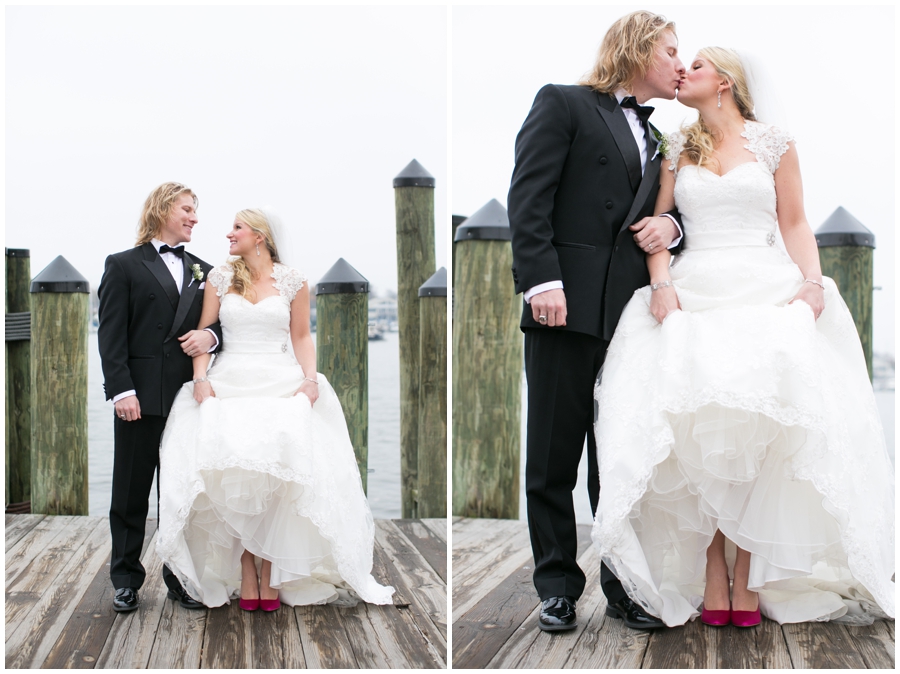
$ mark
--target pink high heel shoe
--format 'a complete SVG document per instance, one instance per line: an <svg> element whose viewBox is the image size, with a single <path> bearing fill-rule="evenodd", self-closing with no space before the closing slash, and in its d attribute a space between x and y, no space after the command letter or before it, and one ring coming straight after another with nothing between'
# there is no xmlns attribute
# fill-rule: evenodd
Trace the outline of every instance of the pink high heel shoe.
<svg viewBox="0 0 900 674"><path fill-rule="evenodd" d="M241 598L239 601L239 606L242 610L249 611L255 611L259 608L261 603L260 599L247 599Z"/></svg>
<svg viewBox="0 0 900 674"><path fill-rule="evenodd" d="M264 611L271 612L277 610L281 607L280 599L278 598L271 600L259 600L260 608Z"/></svg>
<svg viewBox="0 0 900 674"><path fill-rule="evenodd" d="M708 610L704 607L702 610L700 619L702 623L711 626L725 626L730 624L732 612L730 607L728 610Z"/></svg>
<svg viewBox="0 0 900 674"><path fill-rule="evenodd" d="M731 611L731 623L738 627L751 627L761 625L761 616L758 599L757 609L753 611Z"/></svg>

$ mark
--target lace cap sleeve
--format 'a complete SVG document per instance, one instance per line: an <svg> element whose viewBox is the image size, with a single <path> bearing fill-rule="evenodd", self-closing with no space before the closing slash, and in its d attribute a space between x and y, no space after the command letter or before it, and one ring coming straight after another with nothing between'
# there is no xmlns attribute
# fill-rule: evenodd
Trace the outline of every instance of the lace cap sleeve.
<svg viewBox="0 0 900 674"><path fill-rule="evenodd" d="M684 144L684 136L679 130L667 135L667 145L665 153L665 157L670 163L668 169L677 173L675 170L678 164Z"/></svg>
<svg viewBox="0 0 900 674"><path fill-rule="evenodd" d="M755 155L758 162L764 164L769 170L773 175L779 166L781 156L789 149L788 143L795 140L793 135L779 127L748 121L745 125L745 130L741 135L749 141L744 147Z"/></svg>
<svg viewBox="0 0 900 674"><path fill-rule="evenodd" d="M276 264L273 271L273 276L275 280L274 287L278 289L281 295L287 298L289 302L293 301L297 293L303 286L307 279L301 272L294 268L280 264Z"/></svg>
<svg viewBox="0 0 900 674"><path fill-rule="evenodd" d="M207 277L208 282L212 284L217 290L217 296L222 297L231 285L233 278L233 271L229 264L223 264L210 271Z"/></svg>

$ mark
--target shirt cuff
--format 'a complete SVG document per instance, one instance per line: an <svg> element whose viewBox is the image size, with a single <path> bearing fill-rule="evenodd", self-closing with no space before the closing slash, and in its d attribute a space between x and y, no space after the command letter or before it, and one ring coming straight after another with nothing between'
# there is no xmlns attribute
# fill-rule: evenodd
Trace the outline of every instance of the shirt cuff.
<svg viewBox="0 0 900 674"><path fill-rule="evenodd" d="M524 293L524 301L529 304L531 299L536 295L554 289L563 289L563 284L561 280L557 281L553 281L540 284L530 289Z"/></svg>
<svg viewBox="0 0 900 674"><path fill-rule="evenodd" d="M679 245L683 237L683 232L679 224L675 218L671 214L667 213L662 213L660 217L667 217L674 223L679 234L673 241L667 249L671 249Z"/></svg>
<svg viewBox="0 0 900 674"><path fill-rule="evenodd" d="M124 398L131 396L136 396L136 390L131 390L124 392L117 395L112 399L113 404Z"/></svg>
<svg viewBox="0 0 900 674"><path fill-rule="evenodd" d="M213 335L215 341L213 345L206 353L212 353L218 348L219 342L218 335L217 337L216 333L209 328L203 329Z"/></svg>

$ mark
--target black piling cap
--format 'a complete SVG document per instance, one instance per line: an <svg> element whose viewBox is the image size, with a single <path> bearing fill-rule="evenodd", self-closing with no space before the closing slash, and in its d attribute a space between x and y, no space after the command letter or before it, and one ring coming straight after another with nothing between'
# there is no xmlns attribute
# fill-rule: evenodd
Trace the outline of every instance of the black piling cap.
<svg viewBox="0 0 900 674"><path fill-rule="evenodd" d="M418 297L428 297L447 296L447 272L445 267L441 267L418 289Z"/></svg>
<svg viewBox="0 0 900 674"><path fill-rule="evenodd" d="M339 258L337 262L326 272L316 285L316 295L346 293L368 293L369 289L367 280L343 258Z"/></svg>
<svg viewBox="0 0 900 674"><path fill-rule="evenodd" d="M507 210L495 199L491 200L460 224L456 231L454 242L469 240L500 240L507 241L511 239Z"/></svg>
<svg viewBox="0 0 900 674"><path fill-rule="evenodd" d="M393 180L393 187L435 187L435 179L417 160L413 159Z"/></svg>
<svg viewBox="0 0 900 674"><path fill-rule="evenodd" d="M30 249L19 249L7 248L5 249L7 257L24 258L30 258Z"/></svg>
<svg viewBox="0 0 900 674"><path fill-rule="evenodd" d="M89 282L61 255L56 258L31 281L30 293L89 293Z"/></svg>
<svg viewBox="0 0 900 674"><path fill-rule="evenodd" d="M875 248L875 235L840 205L815 232L816 241L819 247L852 246L862 246Z"/></svg>

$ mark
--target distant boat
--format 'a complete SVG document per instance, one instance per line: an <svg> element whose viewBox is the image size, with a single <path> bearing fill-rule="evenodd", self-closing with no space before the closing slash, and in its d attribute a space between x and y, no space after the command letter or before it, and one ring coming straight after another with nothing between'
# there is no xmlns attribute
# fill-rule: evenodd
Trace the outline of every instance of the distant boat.
<svg viewBox="0 0 900 674"><path fill-rule="evenodd" d="M370 322L368 325L368 339L372 341L384 340L383 329L374 322Z"/></svg>

